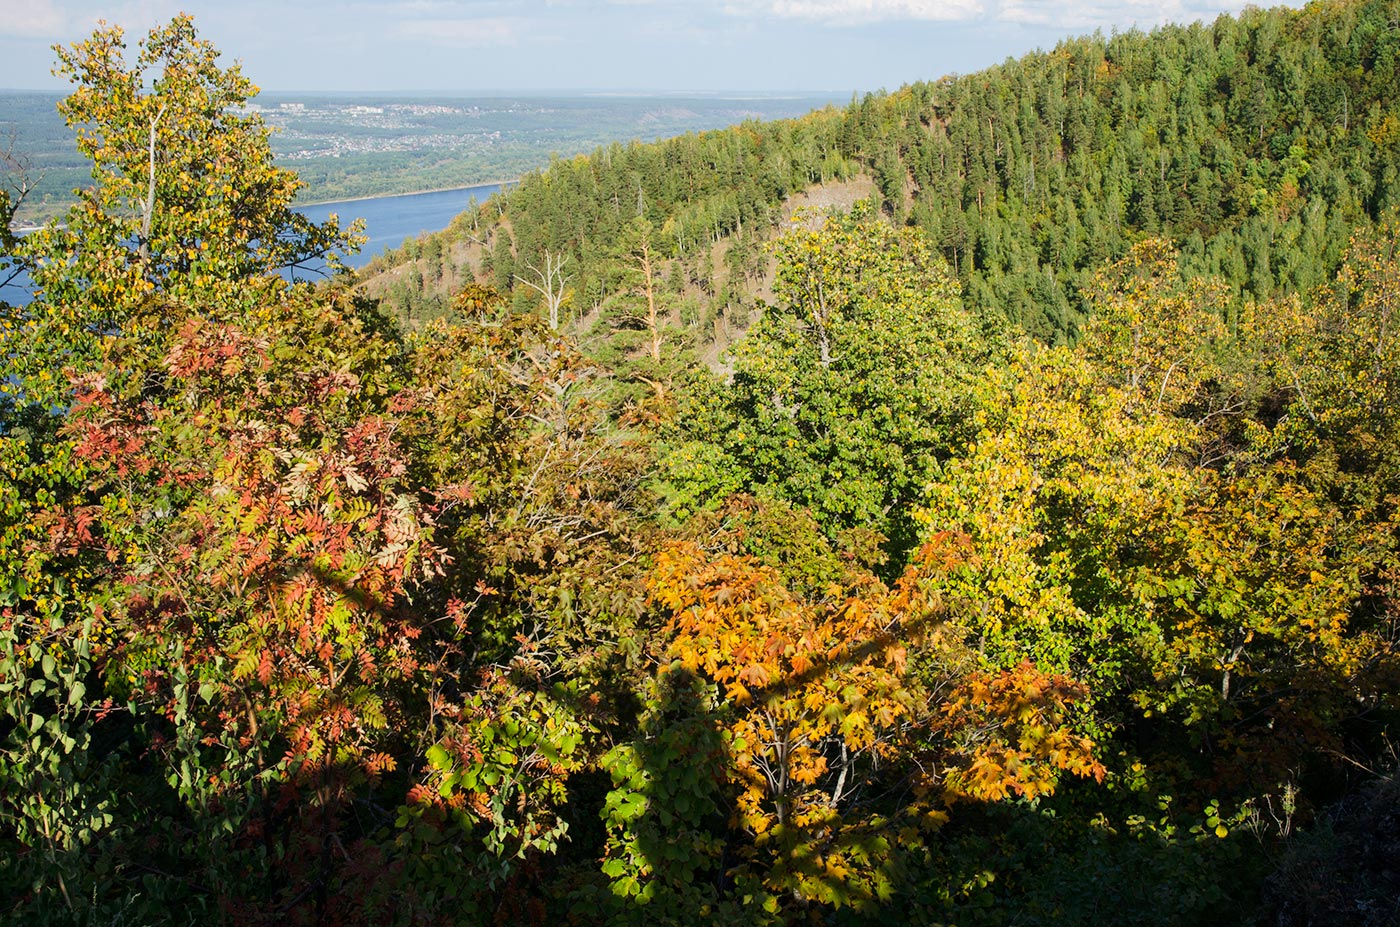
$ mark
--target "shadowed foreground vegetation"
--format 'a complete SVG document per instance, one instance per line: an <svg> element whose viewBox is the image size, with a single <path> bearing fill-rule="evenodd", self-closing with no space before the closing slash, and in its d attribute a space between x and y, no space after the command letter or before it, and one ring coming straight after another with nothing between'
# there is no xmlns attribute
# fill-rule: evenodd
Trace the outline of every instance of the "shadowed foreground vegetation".
<svg viewBox="0 0 1400 927"><path fill-rule="evenodd" d="M434 304L377 303L347 274L316 287L286 284L275 270L355 247L355 229L313 225L289 209L299 181L274 164L263 125L240 108L252 87L179 17L146 37L128 63L115 28L59 52L75 92L61 105L95 177L63 222L5 246L39 291L0 322L0 849L0 919L13 923L426 924L1019 924L1393 923L1396 721L1400 490L1400 237L1383 78L1396 67L1395 5L1351 2L1067 44L1056 52L788 122L613 150L555 165L423 247L475 261ZM792 194L866 171L874 201L775 225ZM740 304L752 313L725 352L695 333ZM731 303L700 266L725 265ZM1056 212L1082 195L1080 224Z"/></svg>

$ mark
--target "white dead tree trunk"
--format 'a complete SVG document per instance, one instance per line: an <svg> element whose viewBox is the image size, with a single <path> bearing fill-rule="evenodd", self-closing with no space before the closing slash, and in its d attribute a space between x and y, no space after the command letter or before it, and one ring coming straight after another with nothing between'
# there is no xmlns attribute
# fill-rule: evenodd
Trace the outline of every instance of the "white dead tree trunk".
<svg viewBox="0 0 1400 927"><path fill-rule="evenodd" d="M148 140L148 186L147 195L142 204L141 231L138 252L143 260L150 259L150 247L149 242L155 205L156 187L156 166L157 128L166 111L166 106L162 104L150 121Z"/></svg>
<svg viewBox="0 0 1400 927"><path fill-rule="evenodd" d="M546 251L543 269L527 263L527 268L538 280L532 280L515 274L514 279L519 283L539 293L545 301L547 313L547 320L551 331L558 331L561 310L566 298L566 286L569 278L562 272L568 259L567 255L556 256Z"/></svg>

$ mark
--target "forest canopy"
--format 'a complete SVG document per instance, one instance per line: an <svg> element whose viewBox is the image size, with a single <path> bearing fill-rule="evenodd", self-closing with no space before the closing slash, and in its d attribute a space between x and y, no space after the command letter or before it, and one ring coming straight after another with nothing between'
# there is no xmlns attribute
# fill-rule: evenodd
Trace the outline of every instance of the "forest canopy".
<svg viewBox="0 0 1400 927"><path fill-rule="evenodd" d="M1065 44L1054 52L811 115L561 161L402 257L421 273L434 246L441 294L376 300L359 277L289 284L278 269L355 247L355 229L312 225L289 209L299 180L274 162L263 123L238 107L254 90L181 15L128 48L115 26L58 53L75 90L62 105L94 178L65 219L8 246L37 284L34 302L0 314L0 918L18 923L423 924L879 924L1188 924L1394 921L1395 769L1400 501L1400 239L1390 93L1400 45L1395 4L1342 2ZM854 208L792 213L795 196L837 189L875 194Z"/></svg>

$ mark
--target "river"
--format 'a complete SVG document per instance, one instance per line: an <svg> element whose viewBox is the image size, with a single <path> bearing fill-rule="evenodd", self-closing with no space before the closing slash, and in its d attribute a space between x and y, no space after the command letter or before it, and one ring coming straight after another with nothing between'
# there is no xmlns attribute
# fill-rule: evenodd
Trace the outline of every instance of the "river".
<svg viewBox="0 0 1400 927"><path fill-rule="evenodd" d="M347 257L344 263L353 268L359 268L386 249L395 248L420 234L445 229L457 215L469 208L473 201L482 202L502 188L503 184L495 183L450 190L323 203L299 207L298 211L317 223L324 222L331 213L338 214L343 227L356 218L364 218L367 241L358 254ZM26 305L31 299L28 277L22 276L0 290L0 299L15 305ZM313 271L297 270L297 279L319 276Z"/></svg>
<svg viewBox="0 0 1400 927"><path fill-rule="evenodd" d="M358 268L388 248L396 248L417 235L446 228L457 215L467 210L473 201L482 202L502 188L504 184L496 183L452 190L326 203L301 207L297 210L315 222L324 222L331 213L336 213L344 226L357 217L365 219L367 240L360 253L346 259L347 266Z"/></svg>

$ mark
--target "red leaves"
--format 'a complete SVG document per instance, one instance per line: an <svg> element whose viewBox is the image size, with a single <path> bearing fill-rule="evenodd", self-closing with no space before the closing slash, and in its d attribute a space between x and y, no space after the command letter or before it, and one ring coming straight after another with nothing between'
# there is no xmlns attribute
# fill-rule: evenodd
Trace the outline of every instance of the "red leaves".
<svg viewBox="0 0 1400 927"><path fill-rule="evenodd" d="M418 488L405 485L409 452L399 435L399 413L378 411L358 390L372 363L345 353L366 346L323 339L345 334L333 309L282 297L233 324L191 318L160 347L121 343L120 350L139 352L113 374L74 379L80 399L69 419L78 450L114 503L56 511L48 533L53 546L68 552L103 541L104 531L121 530L111 549L132 653L163 652L176 639L188 655L189 671L238 679L238 687L212 689L214 701L247 700L244 708L220 718L256 717L268 736L281 731L302 760L335 753L345 759L370 750L390 722L381 691L387 681L421 673L424 650L437 644L396 607L411 582L440 570L441 554L431 543L431 525ZM148 679L154 697L167 680ZM140 483L126 479L134 471L148 476ZM390 768L381 753L373 768ZM139 393L128 387L144 375Z"/></svg>
<svg viewBox="0 0 1400 927"><path fill-rule="evenodd" d="M181 327L166 356L166 366L171 375L182 380L191 380L217 372L222 379L235 376L247 369L263 369L267 364L268 343L233 325L213 325L202 319L192 317Z"/></svg>
<svg viewBox="0 0 1400 927"><path fill-rule="evenodd" d="M477 495L477 487L473 481L467 481L456 483L445 486L435 491L435 496L443 502L450 504L459 503L472 506L476 501Z"/></svg>
<svg viewBox="0 0 1400 927"><path fill-rule="evenodd" d="M751 689L765 687L769 682L771 677L767 668L763 665L754 663L746 666L736 673L737 681Z"/></svg>
<svg viewBox="0 0 1400 927"><path fill-rule="evenodd" d="M137 423L108 419L98 422L75 422L68 427L78 438L74 455L101 468L110 468L121 478L132 472L145 475L153 469L154 463L150 457L140 454L145 448L148 431L146 427Z"/></svg>
<svg viewBox="0 0 1400 927"><path fill-rule="evenodd" d="M471 615L471 608L465 603L454 597L447 604L447 616L459 634L469 633L469 622Z"/></svg>
<svg viewBox="0 0 1400 927"><path fill-rule="evenodd" d="M263 651L259 658L256 671L256 675L259 681L265 686L271 683L273 672L273 663L272 654L267 651Z"/></svg>
<svg viewBox="0 0 1400 927"><path fill-rule="evenodd" d="M80 549L94 544L95 540L92 529L101 511L99 506L80 506L64 512L60 510L46 513L47 529L50 547L54 552L67 555L76 554Z"/></svg>

